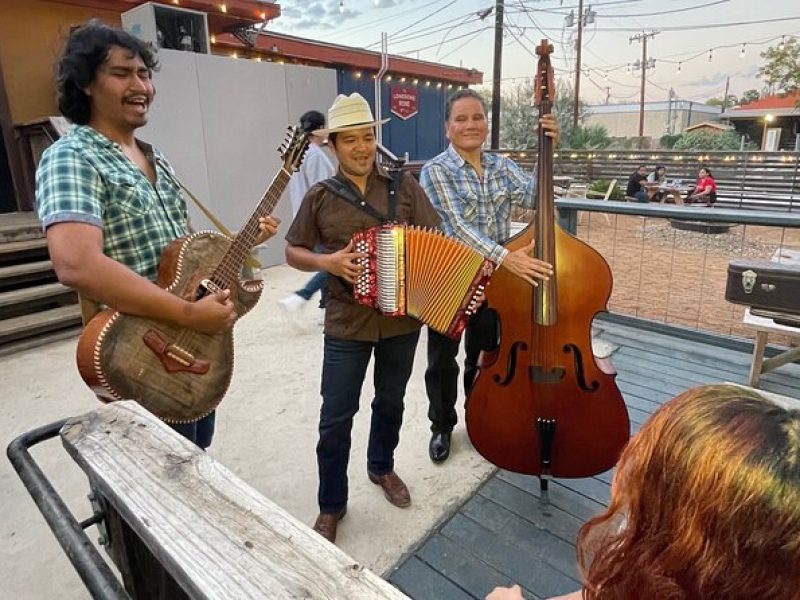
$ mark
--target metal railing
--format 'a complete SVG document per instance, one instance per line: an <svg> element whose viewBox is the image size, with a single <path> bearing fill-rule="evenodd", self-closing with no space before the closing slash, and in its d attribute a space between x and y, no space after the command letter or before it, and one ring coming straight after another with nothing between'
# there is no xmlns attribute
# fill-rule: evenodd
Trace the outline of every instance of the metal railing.
<svg viewBox="0 0 800 600"><path fill-rule="evenodd" d="M609 304L610 318L635 319L638 325L655 329L668 329L670 333L693 338L719 338L715 341L731 347L740 347L753 333L742 325L745 307L725 301L728 263L734 259L770 260L779 249L800 249L800 214L781 212L631 203L582 199L557 199L556 203L562 225L601 253L612 268L614 287ZM684 230L685 225L694 226L695 231ZM717 233L706 233L710 230L722 230Z"/></svg>

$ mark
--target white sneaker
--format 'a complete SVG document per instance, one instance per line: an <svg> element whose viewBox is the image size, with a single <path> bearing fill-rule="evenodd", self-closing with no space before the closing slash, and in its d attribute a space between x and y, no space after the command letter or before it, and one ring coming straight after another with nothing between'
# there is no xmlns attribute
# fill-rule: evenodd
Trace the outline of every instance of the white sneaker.
<svg viewBox="0 0 800 600"><path fill-rule="evenodd" d="M305 304L306 300L297 294L292 294L284 298L279 301L279 305L287 312L294 312L298 310Z"/></svg>

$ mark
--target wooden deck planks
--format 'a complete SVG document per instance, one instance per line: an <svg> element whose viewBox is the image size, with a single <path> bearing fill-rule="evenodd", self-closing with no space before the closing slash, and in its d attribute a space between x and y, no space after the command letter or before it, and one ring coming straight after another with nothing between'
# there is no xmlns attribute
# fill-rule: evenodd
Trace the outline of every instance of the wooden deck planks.
<svg viewBox="0 0 800 600"><path fill-rule="evenodd" d="M508 585L512 582L522 585L527 598L547 598L579 588L574 544L578 529L587 519L601 511L609 499L613 470L591 478L551 481L549 514L544 513L539 502L539 482L536 478L500 470L445 523L389 575L389 580L411 597L417 599L481 598L496 585ZM614 323L600 322L600 338L619 346L612 359L618 372L617 383L627 402L633 432L667 399L693 386L728 381L745 384L751 359L748 353ZM800 365L792 364L762 375L761 389L800 399Z"/></svg>

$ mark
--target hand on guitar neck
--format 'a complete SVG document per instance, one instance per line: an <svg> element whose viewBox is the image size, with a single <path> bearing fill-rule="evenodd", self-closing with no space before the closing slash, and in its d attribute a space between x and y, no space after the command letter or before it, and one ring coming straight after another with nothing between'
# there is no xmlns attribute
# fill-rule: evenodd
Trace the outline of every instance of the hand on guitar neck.
<svg viewBox="0 0 800 600"><path fill-rule="evenodd" d="M553 273L552 265L532 257L534 243L532 240L529 245L514 251L508 253L499 266L504 268L533 286L538 286L536 279L546 281Z"/></svg>

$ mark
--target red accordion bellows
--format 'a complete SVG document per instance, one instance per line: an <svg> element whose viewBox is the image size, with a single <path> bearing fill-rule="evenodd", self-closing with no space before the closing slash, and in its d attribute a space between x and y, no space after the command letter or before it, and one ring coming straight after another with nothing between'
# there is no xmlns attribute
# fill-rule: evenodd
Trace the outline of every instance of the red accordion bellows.
<svg viewBox="0 0 800 600"><path fill-rule="evenodd" d="M494 269L494 264L469 247L439 232L402 224L384 224L353 235L354 250L369 255L360 262L364 268L354 287L354 296L359 303L372 307L389 316L411 316L420 320L433 329L450 337L457 338L464 329L467 319L477 308L476 298L484 289Z"/></svg>

